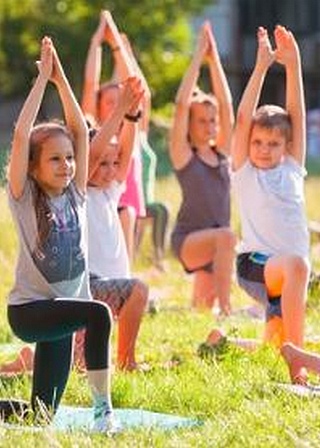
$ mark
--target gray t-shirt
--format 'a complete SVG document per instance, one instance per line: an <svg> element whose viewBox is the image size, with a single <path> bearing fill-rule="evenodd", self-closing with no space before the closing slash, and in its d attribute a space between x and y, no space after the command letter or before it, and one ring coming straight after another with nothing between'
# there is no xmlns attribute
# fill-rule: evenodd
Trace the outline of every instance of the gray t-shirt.
<svg viewBox="0 0 320 448"><path fill-rule="evenodd" d="M85 200L72 183L64 194L48 201L51 212L52 222L49 234L44 243L39 243L37 224L33 201L32 189L34 188L34 182L29 179L26 184L23 194L19 200L15 200L8 189L9 203L19 237L19 251L16 269L14 286L9 295L9 304L17 305L36 300L42 300L56 298L76 298L91 299L88 280L87 257L87 234Z"/></svg>
<svg viewBox="0 0 320 448"><path fill-rule="evenodd" d="M216 228L230 226L230 187L229 164L227 158L218 153L219 164L213 167L203 162L195 153L185 167L175 171L182 191L182 203L179 210L175 227L174 233L181 234L187 234L194 231L209 228Z"/></svg>

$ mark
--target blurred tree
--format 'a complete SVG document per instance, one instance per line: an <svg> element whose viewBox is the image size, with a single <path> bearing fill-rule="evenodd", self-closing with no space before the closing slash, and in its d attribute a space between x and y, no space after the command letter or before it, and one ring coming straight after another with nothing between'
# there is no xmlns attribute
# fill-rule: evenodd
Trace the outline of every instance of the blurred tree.
<svg viewBox="0 0 320 448"><path fill-rule="evenodd" d="M209 0L163 0L159 3L152 0L141 0L135 4L126 0L109 1L93 0L0 0L0 91L2 95L13 96L21 94L27 90L35 74L34 63L39 53L39 41L43 35L50 35L54 40L69 78L78 96L80 95L85 59L91 35L98 23L100 9L107 9L111 11L120 30L126 32L135 49L137 58L150 84L153 95L153 103L155 107L160 108L173 99L177 86L188 63L192 44L191 30L189 25L192 15L200 13L205 6L213 2ZM109 71L105 67L104 74Z"/></svg>

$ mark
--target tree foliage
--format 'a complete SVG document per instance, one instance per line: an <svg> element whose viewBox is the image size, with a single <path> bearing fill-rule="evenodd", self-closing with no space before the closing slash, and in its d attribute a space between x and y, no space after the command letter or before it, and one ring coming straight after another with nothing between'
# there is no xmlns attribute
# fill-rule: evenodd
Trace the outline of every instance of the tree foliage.
<svg viewBox="0 0 320 448"><path fill-rule="evenodd" d="M192 43L190 24L191 16L200 12L207 4L212 3L207 0L163 0L159 3L152 0L141 0L135 4L126 0L107 1L95 0L26 0L22 2L17 0L1 0L0 5L0 91L2 95L16 95L26 92L35 73L34 63L38 56L40 39L44 35L50 35L54 40L69 78L77 93L80 94L85 59L91 35L97 25L100 9L110 9L120 30L126 32L134 47L138 59L154 94L153 104L157 107L161 107L173 98L175 90L189 60Z"/></svg>

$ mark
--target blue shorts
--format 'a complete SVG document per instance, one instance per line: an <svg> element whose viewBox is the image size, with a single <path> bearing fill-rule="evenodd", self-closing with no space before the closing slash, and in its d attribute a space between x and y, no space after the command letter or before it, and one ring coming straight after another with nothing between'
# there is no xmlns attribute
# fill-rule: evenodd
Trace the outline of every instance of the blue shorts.
<svg viewBox="0 0 320 448"><path fill-rule="evenodd" d="M243 253L237 256L236 264L237 276L238 282L241 288L245 290L250 296L266 307L266 318L268 321L271 317L276 316L282 317L281 306L281 297L279 296L273 297L269 296L265 285L264 270L266 262L271 257L257 252L250 252L248 253Z"/></svg>

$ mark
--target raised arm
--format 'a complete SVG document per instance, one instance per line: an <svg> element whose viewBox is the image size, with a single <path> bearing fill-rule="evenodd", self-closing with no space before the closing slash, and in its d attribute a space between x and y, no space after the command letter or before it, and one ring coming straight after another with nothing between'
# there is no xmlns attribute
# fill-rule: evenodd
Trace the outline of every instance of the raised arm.
<svg viewBox="0 0 320 448"><path fill-rule="evenodd" d="M234 123L234 114L231 94L225 73L222 66L216 42L211 27L210 22L205 22L205 29L209 45L207 55L207 59L213 92L219 104L219 116L220 120L219 133L217 137L217 150L229 154L230 150L230 141Z"/></svg>
<svg viewBox="0 0 320 448"><path fill-rule="evenodd" d="M65 117L66 125L72 134L73 135L74 143L76 170L74 181L79 191L85 192L86 188L88 171L88 153L89 149L88 134L88 129L83 114L67 79L56 51L53 47L53 56L52 75L50 79L56 86L62 104Z"/></svg>
<svg viewBox="0 0 320 448"><path fill-rule="evenodd" d="M255 66L240 102L238 109L234 133L232 139L231 147L232 165L234 170L237 170L244 164L248 157L250 135L252 120L257 108L264 80L267 72L274 59L274 53L271 47L267 31L263 27L259 27L257 35L258 43L258 48Z"/></svg>
<svg viewBox="0 0 320 448"><path fill-rule="evenodd" d="M289 147L289 152L301 166L304 166L306 154L306 118L305 103L302 72L301 63L301 59L298 45L292 33L282 26L278 25L275 30L274 34L276 45L276 50L275 54L277 62L284 65L286 73L286 109L290 117L292 125L292 143Z"/></svg>
<svg viewBox="0 0 320 448"><path fill-rule="evenodd" d="M42 40L40 61L37 63L39 72L35 82L24 104L17 120L14 132L10 160L8 177L10 190L14 198L18 199L22 195L27 177L28 173L29 160L30 134L38 114L39 109L42 102L46 87L52 72L53 49L51 40L45 36Z"/></svg>
<svg viewBox="0 0 320 448"><path fill-rule="evenodd" d="M126 119L125 118L121 131L119 141L120 152L119 155L119 165L117 175L117 180L122 183L126 178L128 174L132 153L134 149L136 144L138 144L138 139L139 127L138 122ZM137 103L131 107L127 115L131 116L135 116L139 109L139 103Z"/></svg>
<svg viewBox="0 0 320 448"><path fill-rule="evenodd" d="M86 61L85 66L84 81L81 105L84 114L89 117L93 117L96 121L97 117L98 99L98 94L100 86L102 55L102 45L105 39L105 32L107 25L105 12L103 10L100 14L100 20L98 26L91 39Z"/></svg>
<svg viewBox="0 0 320 448"><path fill-rule="evenodd" d="M130 115L135 112L141 99L143 92L140 79L136 77L130 77L121 87L119 98L119 100L110 118L103 123L101 127L92 140L90 144L90 155L89 178L90 180L92 178L99 164L100 157L104 154L108 144L113 136L119 133L119 130L126 114ZM134 129L134 125L128 127L124 125L125 131L131 132L131 128ZM121 173L121 159L120 162L118 173ZM122 180L122 174L120 174L120 180ZM125 122L131 123L127 119ZM126 173L127 167L124 169Z"/></svg>
<svg viewBox="0 0 320 448"><path fill-rule="evenodd" d="M139 130L144 132L148 135L151 110L151 92L149 86L145 77L138 63L133 51L130 41L125 33L121 33L121 37L122 39L128 54L131 59L131 63L135 73L141 80L143 91L144 89L144 94L142 98L141 105L142 116L139 122Z"/></svg>
<svg viewBox="0 0 320 448"><path fill-rule="evenodd" d="M174 168L178 169L185 165L191 156L191 148L188 139L188 131L190 107L193 93L196 87L200 72L201 66L208 49L208 40L207 40L204 27L202 27L199 32L197 44L192 60L182 80L176 96L176 105L170 139L169 150L171 160Z"/></svg>
<svg viewBox="0 0 320 448"><path fill-rule="evenodd" d="M112 80L115 82L122 82L128 78L128 77L133 76L138 74L135 69L133 65L132 60L124 41L112 16L109 11L105 11L107 26L105 36L105 42L109 45L112 52L114 62L114 66Z"/></svg>

